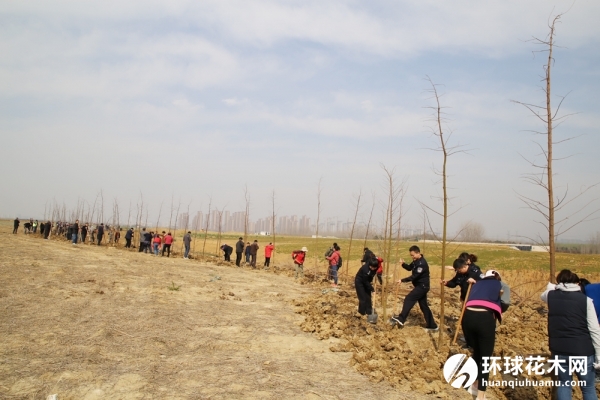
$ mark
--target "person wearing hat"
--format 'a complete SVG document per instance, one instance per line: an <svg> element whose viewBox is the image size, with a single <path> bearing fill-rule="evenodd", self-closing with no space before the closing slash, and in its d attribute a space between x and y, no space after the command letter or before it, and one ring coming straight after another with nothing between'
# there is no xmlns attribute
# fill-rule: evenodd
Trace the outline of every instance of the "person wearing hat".
<svg viewBox="0 0 600 400"><path fill-rule="evenodd" d="M500 274L495 270L490 270L486 272L486 277L489 274L494 276L501 284L501 309L502 313L506 312L510 305L510 289L509 285L505 282L501 280Z"/></svg>
<svg viewBox="0 0 600 400"><path fill-rule="evenodd" d="M236 243L236 266L239 267L241 262L243 251L244 253L244 242L242 237L239 237L239 239Z"/></svg>
<svg viewBox="0 0 600 400"><path fill-rule="evenodd" d="M453 268L456 273L452 279L448 280L442 280L441 283L450 288L460 287L460 300L464 302L469 285L473 284L482 279L484 275L477 265L469 265L466 259L460 257L454 261Z"/></svg>
<svg viewBox="0 0 600 400"><path fill-rule="evenodd" d="M485 394L487 383L489 379L489 372L484 373L482 366L482 359L491 357L494 349L495 341L496 320L501 321L502 314L500 298L501 294L501 283L496 278L492 269L485 274L483 278L474 284L466 301L465 309L461 325L463 331L467 342L473 349L473 353L472 357L476 363L478 368L478 378L469 390L470 394L477 396L477 399L485 399Z"/></svg>
<svg viewBox="0 0 600 400"><path fill-rule="evenodd" d="M565 269L560 271L556 277L557 284L549 283L546 290L541 296L541 300L548 304L548 328L549 348L553 359L559 359L563 367L556 369L557 379L556 394L558 399L570 399L572 395L572 387L567 384L573 379L570 365L572 357L584 358L586 369L583 371L578 368L575 372L580 382L585 382L584 386L580 386L584 400L597 399L595 385L595 376L594 369L599 368L600 354L600 329L593 301L582 292L579 283L579 277L569 270Z"/></svg>
<svg viewBox="0 0 600 400"><path fill-rule="evenodd" d="M292 258L294 262L295 266L295 278L297 279L300 274L303 278L304 276L303 267L303 263L304 263L307 251L308 251L306 247L302 247L302 249L300 250L296 250L292 252Z"/></svg>

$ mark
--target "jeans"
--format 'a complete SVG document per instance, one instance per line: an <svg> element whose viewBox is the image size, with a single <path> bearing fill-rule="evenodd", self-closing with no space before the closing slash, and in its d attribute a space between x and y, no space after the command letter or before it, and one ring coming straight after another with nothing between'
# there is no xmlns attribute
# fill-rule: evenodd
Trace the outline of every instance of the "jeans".
<svg viewBox="0 0 600 400"><path fill-rule="evenodd" d="M74 232L71 236L72 238L72 242L73 244L77 244L78 235L75 233Z"/></svg>
<svg viewBox="0 0 600 400"><path fill-rule="evenodd" d="M584 400L596 400L598 399L595 388L595 373L593 365L595 358L593 355L587 357L587 370L585 373L575 372L580 382L585 382L585 386L580 386ZM565 382L573 380L572 376L569 375L569 356L556 355L559 360L565 360L564 366L565 371L563 372L558 368L558 382L562 383L556 389L557 400L571 400L572 396L572 386L566 386Z"/></svg>
<svg viewBox="0 0 600 400"><path fill-rule="evenodd" d="M154 243L153 246L155 255L158 256L159 252L159 245L158 243Z"/></svg>
<svg viewBox="0 0 600 400"><path fill-rule="evenodd" d="M190 246L189 244L185 244L185 247L184 258L188 258L188 257L190 250Z"/></svg>
<svg viewBox="0 0 600 400"><path fill-rule="evenodd" d="M337 265L330 265L329 269L329 273L331 277L334 281L334 284L338 285L338 274Z"/></svg>
<svg viewBox="0 0 600 400"><path fill-rule="evenodd" d="M246 264L249 264L250 262L250 257L251 257L249 253L246 253L245 256L245 260Z"/></svg>

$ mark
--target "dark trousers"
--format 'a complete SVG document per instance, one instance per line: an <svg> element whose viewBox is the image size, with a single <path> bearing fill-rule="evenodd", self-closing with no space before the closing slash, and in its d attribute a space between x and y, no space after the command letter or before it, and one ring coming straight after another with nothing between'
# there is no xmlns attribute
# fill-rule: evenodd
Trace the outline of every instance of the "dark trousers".
<svg viewBox="0 0 600 400"><path fill-rule="evenodd" d="M167 251L167 257L170 257L170 254L171 244L164 244L163 247L162 252L162 256L164 256L165 252L166 249Z"/></svg>
<svg viewBox="0 0 600 400"><path fill-rule="evenodd" d="M126 239L126 243L125 247L127 248L131 248L131 238L126 238L125 241Z"/></svg>
<svg viewBox="0 0 600 400"><path fill-rule="evenodd" d="M491 311L474 311L466 309L462 321L462 328L467 342L473 349L473 353L472 357L477 364L478 370L478 390L485 392L486 388L481 382L489 379L489 373L482 373L482 357L488 357L492 356L495 343L495 335L496 321L494 315Z"/></svg>
<svg viewBox="0 0 600 400"><path fill-rule="evenodd" d="M257 255L255 254L251 254L251 261L250 263L253 268L256 268L256 261Z"/></svg>
<svg viewBox="0 0 600 400"><path fill-rule="evenodd" d="M82 231L81 235L81 239L82 243L85 243L86 238L87 234L88 233L83 233Z"/></svg>
<svg viewBox="0 0 600 400"><path fill-rule="evenodd" d="M103 235L99 234L97 237L97 245L100 245L103 238Z"/></svg>
<svg viewBox="0 0 600 400"><path fill-rule="evenodd" d="M227 252L225 252L224 255L224 261L230 262L231 261L230 257L231 253Z"/></svg>
<svg viewBox="0 0 600 400"><path fill-rule="evenodd" d="M17 234L18 232L18 226L14 226L13 233L13 234Z"/></svg>
<svg viewBox="0 0 600 400"><path fill-rule="evenodd" d="M359 302L358 312L362 315L368 314L372 314L372 305L371 292L370 288L367 288L363 285L359 283L355 282L356 290Z"/></svg>
<svg viewBox="0 0 600 400"><path fill-rule="evenodd" d="M403 323L405 322L410 312L414 305L418 302L420 308L423 313L425 320L427 328L436 328L437 326L427 302L427 294L429 290L429 287L425 287L421 285L418 285L405 297L402 310L399 317L400 321Z"/></svg>
<svg viewBox="0 0 600 400"><path fill-rule="evenodd" d="M242 256L242 252L236 252L236 266L238 266L239 267L241 262Z"/></svg>
<svg viewBox="0 0 600 400"><path fill-rule="evenodd" d="M145 242L144 241L140 242L138 253L139 252L143 252L145 248Z"/></svg>
<svg viewBox="0 0 600 400"><path fill-rule="evenodd" d="M269 267L270 265L270 257L265 257L265 261L264 265L265 267Z"/></svg>

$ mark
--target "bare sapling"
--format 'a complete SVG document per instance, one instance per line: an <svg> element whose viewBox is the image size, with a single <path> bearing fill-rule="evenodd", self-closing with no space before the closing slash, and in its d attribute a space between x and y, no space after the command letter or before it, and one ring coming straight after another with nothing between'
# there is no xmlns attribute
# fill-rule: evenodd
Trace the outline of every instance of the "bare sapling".
<svg viewBox="0 0 600 400"><path fill-rule="evenodd" d="M314 252L315 256L314 257L314 279L318 281L318 252L317 247L318 249L319 227L320 221L321 207L321 203L322 181L322 176L319 180L317 190L317 215L316 226L314 246L315 247Z"/></svg>
<svg viewBox="0 0 600 400"><path fill-rule="evenodd" d="M161 204L160 204L158 216L156 222L155 228L155 232L158 232L159 224L160 224L160 220L162 212L163 204L165 202L161 201Z"/></svg>
<svg viewBox="0 0 600 400"><path fill-rule="evenodd" d="M274 248L271 255L271 261L274 266L275 260L274 262L275 257L276 247L276 233L275 226L276 228L275 222L276 218L275 207L275 192L273 189L271 198L272 210L272 225L271 229L272 241Z"/></svg>
<svg viewBox="0 0 600 400"><path fill-rule="evenodd" d="M561 95L557 107L553 110L551 93L552 85L552 68L555 62L553 54L555 45L556 26L565 13L559 13L549 23L549 33L545 39L532 38L535 44L542 45L544 49L535 52L547 52L546 63L543 68L545 72L542 81L545 85L541 88L545 95L545 104L539 105L517 101L512 101L527 108L545 127L542 131L532 130L531 132L545 139L542 143L534 142L541 151L542 162L522 157L533 167L534 172L523 175L524 180L543 189L547 201L539 200L529 195L518 194L519 199L529 208L541 216L541 221L535 221L542 225L547 236L545 240L540 234L537 238L527 237L538 244L547 246L549 257L549 275L550 282L555 282L556 270L556 242L558 237L585 221L589 221L600 210L596 209L590 210L590 206L596 199L578 204L574 203L590 190L598 185L597 183L581 188L578 193L573 196L569 195L567 186L563 192L556 194L554 162L568 157L557 158L554 154L554 145L563 143L571 140L576 137L569 137L555 141L554 134L555 128L572 114L559 115L562 104L566 97Z"/></svg>
<svg viewBox="0 0 600 400"><path fill-rule="evenodd" d="M420 203L424 210L429 210L442 218L441 257L441 280L444 280L448 241L447 232L448 220L450 216L458 211L457 210L450 214L448 208L449 201L447 163L450 156L463 151L460 146L449 146L448 142L451 137L451 132L447 133L444 129L445 117L446 114L440 100L441 96L438 92L436 84L427 75L427 80L432 88L428 90L435 105L426 107L432 110L432 116L430 121L433 123L431 130L432 135L439 141L439 147L429 149L441 153L442 157L442 169L433 171L441 178L442 190L442 196L440 199L442 203L442 210L441 212L430 207L421 201ZM438 346L438 351L442 349L445 320L445 286L440 283L440 324Z"/></svg>
<svg viewBox="0 0 600 400"><path fill-rule="evenodd" d="M370 228L375 207L376 203L375 201L376 197L374 191L372 194L372 207L369 216L368 222L367 222L365 235L363 243L363 248L366 248L369 235Z"/></svg>
<svg viewBox="0 0 600 400"><path fill-rule="evenodd" d="M249 194L247 185L245 185L244 190L245 207L244 222L244 242L248 241L247 240L249 224L250 202L250 196Z"/></svg>
<svg viewBox="0 0 600 400"><path fill-rule="evenodd" d="M208 211L206 221L204 239L203 243L202 256L204 260L205 254L206 244L208 231L209 227L210 217L211 213L212 197L209 196L209 200Z"/></svg>
<svg viewBox="0 0 600 400"><path fill-rule="evenodd" d="M346 258L346 262L345 275L347 281L349 272L349 267L350 257L355 228L358 214L360 209L360 204L362 196L362 191L360 191L356 197L356 203L354 216L352 225L350 233L348 249Z"/></svg>

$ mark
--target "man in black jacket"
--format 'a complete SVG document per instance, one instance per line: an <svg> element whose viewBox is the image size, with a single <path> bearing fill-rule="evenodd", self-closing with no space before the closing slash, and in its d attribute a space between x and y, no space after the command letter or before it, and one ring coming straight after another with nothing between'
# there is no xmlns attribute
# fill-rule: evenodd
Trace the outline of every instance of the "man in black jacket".
<svg viewBox="0 0 600 400"><path fill-rule="evenodd" d="M103 238L104 232L104 225L102 222L99 227L98 225L97 232L97 245L100 245Z"/></svg>
<svg viewBox="0 0 600 400"><path fill-rule="evenodd" d="M135 229L131 228L126 232L125 238L126 242L125 248L131 248L131 242L134 235L134 230Z"/></svg>
<svg viewBox="0 0 600 400"><path fill-rule="evenodd" d="M372 282L377 270L378 266L377 260L366 263L360 268L355 277L355 286L359 302L358 312L363 315L372 313L372 305L371 294L374 290Z"/></svg>
<svg viewBox="0 0 600 400"><path fill-rule="evenodd" d="M428 265L418 246L411 246L409 250L413 262L407 265L401 258L402 267L408 271L412 271L412 275L402 279L398 282L412 282L414 289L405 297L402 310L400 314L392 317L390 321L393 326L397 324L401 327L404 325L412 307L418 302L420 308L423 313L426 323L426 331L437 331L439 328L435 322L431 311L427 302L427 294L430 289L430 273Z"/></svg>
<svg viewBox="0 0 600 400"><path fill-rule="evenodd" d="M239 267L240 267L240 265L242 257L242 253L244 252L244 242L242 237L240 237L238 241L237 243L236 241L236 266Z"/></svg>
<svg viewBox="0 0 600 400"><path fill-rule="evenodd" d="M234 249L230 246L226 244L224 244L220 247L224 254L224 261L230 262L230 256L233 250Z"/></svg>
<svg viewBox="0 0 600 400"><path fill-rule="evenodd" d="M13 234L17 234L18 233L18 229L20 224L20 221L18 217L14 220L14 225Z"/></svg>

